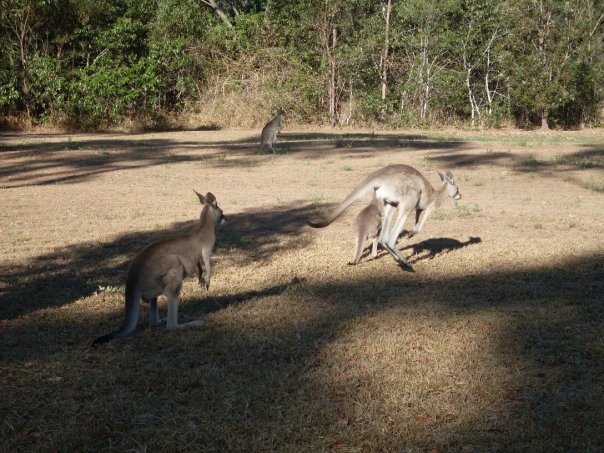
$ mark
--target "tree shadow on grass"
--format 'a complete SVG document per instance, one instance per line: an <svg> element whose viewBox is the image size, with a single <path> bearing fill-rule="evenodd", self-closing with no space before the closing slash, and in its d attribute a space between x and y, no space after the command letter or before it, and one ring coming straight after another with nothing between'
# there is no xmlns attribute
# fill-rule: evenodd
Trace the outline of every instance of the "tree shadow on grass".
<svg viewBox="0 0 604 453"><path fill-rule="evenodd" d="M45 143L8 143L0 146L0 186L6 188L72 183L87 181L105 174L117 171L142 169L164 165L174 165L201 162L209 167L216 168L250 167L276 157L271 153L262 153L255 139L250 137L229 141L207 141L201 132L198 140L179 140L168 137L144 139L112 134L99 137L76 136ZM354 157L370 157L381 151L391 151L395 149L412 152L436 148L451 150L463 146L463 142L437 141L420 135L404 134L317 134L310 133L285 135L275 154L304 154L304 158L323 158L330 155L341 156L343 152Z"/></svg>
<svg viewBox="0 0 604 453"><path fill-rule="evenodd" d="M197 224L197 219L187 222L183 222L161 230L139 233L126 233L107 243L85 243L56 250L52 253L40 256L22 265L0 266L0 319L12 319L35 310L64 305L91 294L101 287L119 287L124 285L127 267L132 258L147 245L158 240L189 230ZM303 234L306 220L316 214L316 207L301 202L260 209L249 209L243 212L227 215L228 221L217 229L216 255L226 250L238 258L231 261L232 266L244 265L251 260L262 262L281 250L303 248L312 240L310 235Z"/></svg>
<svg viewBox="0 0 604 453"><path fill-rule="evenodd" d="M517 173L528 173L553 178L562 179L584 188L591 188L589 184L572 174L578 171L591 170L596 170L604 168L604 147L596 145L584 145L581 150L556 156L548 160L539 160L529 153L525 154L490 150L475 152L452 152L445 150L434 153L427 160L452 168L470 168L476 166L491 165L503 167Z"/></svg>
<svg viewBox="0 0 604 453"><path fill-rule="evenodd" d="M217 299L213 307L201 299L188 306L209 313L266 296L275 300L264 310L240 315L236 323L225 319L190 332L147 331L90 352L79 352L79 346L60 345L67 356L55 355L52 363L84 356L83 361L60 368L62 384L42 382L34 386L17 371L11 371L19 379L10 394L13 399L5 416L14 430L6 437L8 446L35 445L42 440L30 434L32 427L47 427L57 433L54 445L101 447L110 443L115 448L142 447L160 449L166 442L161 436L145 436L147 430L168 430L184 444L204 445L209 450L233 450L328 449L337 444L353 450L369 444L374 451L435 448L454 451L469 445L475 450L519 450L531 445L542 451L598 451L604 440L601 430L604 353L599 342L604 321L604 309L599 301L604 290L604 257L584 256L553 265L448 277L424 275L422 279L362 274L353 281L331 281L328 276L309 281L299 280ZM414 316L424 320L416 328L450 317L469 317L465 328L474 332L473 317L476 313L499 313L507 320L491 334L489 325L480 327L490 349L485 354L510 374L509 394L486 407L456 409L468 414L461 422L450 421L447 414L435 414L427 428L421 419L394 419L391 424L379 422L389 415L386 401L366 390L377 382L390 383L385 362L382 369L370 369L360 382L333 373L329 345L348 333L356 321L373 318L385 309L392 316ZM66 407L61 418L42 409L28 410L33 401L50 395ZM496 394L490 374L477 379L479 393ZM406 420L426 435L410 439L397 425ZM84 319L81 324L51 326L57 331L68 329L73 336L89 330ZM399 400L398 404L422 418L422 401ZM12 358L18 364L44 351L22 350ZM455 388L444 391L442 400L464 401ZM447 371L455 381L463 378L464 363ZM93 434L81 431L80 420L101 428ZM460 355L473 361L473 351L460 346ZM367 344L367 350L377 352L386 346ZM426 364L399 363L413 370ZM398 390L406 395L411 390L404 386ZM427 393L435 399L428 382ZM89 388L96 389L91 401ZM57 339L50 331L47 339Z"/></svg>

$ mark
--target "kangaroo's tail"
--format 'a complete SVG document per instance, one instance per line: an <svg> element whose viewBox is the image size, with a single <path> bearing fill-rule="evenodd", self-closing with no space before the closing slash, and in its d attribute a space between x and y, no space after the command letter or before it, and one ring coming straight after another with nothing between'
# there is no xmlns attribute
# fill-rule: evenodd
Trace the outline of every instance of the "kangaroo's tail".
<svg viewBox="0 0 604 453"><path fill-rule="evenodd" d="M127 283L125 293L125 319L122 327L118 330L99 337L93 341L92 346L94 346L105 343L114 339L128 336L132 334L136 329L139 317L140 303L140 299L141 295L138 289L133 288L134 285L128 284Z"/></svg>
<svg viewBox="0 0 604 453"><path fill-rule="evenodd" d="M377 188L373 173L363 180L336 208L335 208L325 216L323 220L319 221L307 221L308 225L314 228L323 228L331 224L335 220L354 202L362 197L371 190Z"/></svg>

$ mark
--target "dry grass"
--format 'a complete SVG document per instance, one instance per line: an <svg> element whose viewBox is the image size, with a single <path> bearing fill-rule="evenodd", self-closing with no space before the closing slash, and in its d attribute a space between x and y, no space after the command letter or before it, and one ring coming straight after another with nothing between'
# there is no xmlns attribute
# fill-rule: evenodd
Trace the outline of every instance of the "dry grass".
<svg viewBox="0 0 604 453"><path fill-rule="evenodd" d="M279 155L258 154L256 133L225 131L158 133L135 135L7 135L0 141L0 245L4 253L0 263L1 435L3 451L477 451L602 451L604 418L604 195L593 186L602 179L603 133L534 134L386 133L303 131L284 133ZM182 320L204 318L204 327L176 332L148 328L144 317L135 336L90 350L90 340L116 327L122 320L124 273L130 258L148 242L190 225L200 212L192 189L214 191L229 221L220 232L211 287L206 293L192 280L185 284L181 309ZM435 169L452 169L464 197L459 203L445 203L416 238L399 243L414 265L414 274L401 269L384 252L375 260L365 257L356 268L346 264L353 254L352 220L364 203L358 203L328 229L312 230L304 224L328 203L340 201L366 174L379 167L400 162L418 167L436 184Z"/></svg>

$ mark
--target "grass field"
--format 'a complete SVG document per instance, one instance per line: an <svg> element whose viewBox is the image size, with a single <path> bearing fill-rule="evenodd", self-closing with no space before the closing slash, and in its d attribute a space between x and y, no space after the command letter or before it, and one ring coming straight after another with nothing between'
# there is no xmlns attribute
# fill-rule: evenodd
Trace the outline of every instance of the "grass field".
<svg viewBox="0 0 604 453"><path fill-rule="evenodd" d="M305 451L367 452L604 451L604 130L560 133L422 131L382 132L285 129L275 155L259 153L255 131L189 131L124 135L0 135L0 384L1 451ZM136 335L94 349L88 346L95 337L115 329L122 321L125 275L130 259L148 243L193 226L201 209L193 190L214 192L229 221L218 232L210 290L202 290L195 279L185 282L180 307L180 321L203 319L204 326L174 332L147 326L145 305ZM366 174L391 163L406 163L419 169L435 186L439 180L435 170L451 169L464 198L446 201L416 237L398 242L415 271L402 270L386 252L350 267L354 246L352 221L365 202L355 204L331 226L315 231L304 224L344 198Z"/></svg>

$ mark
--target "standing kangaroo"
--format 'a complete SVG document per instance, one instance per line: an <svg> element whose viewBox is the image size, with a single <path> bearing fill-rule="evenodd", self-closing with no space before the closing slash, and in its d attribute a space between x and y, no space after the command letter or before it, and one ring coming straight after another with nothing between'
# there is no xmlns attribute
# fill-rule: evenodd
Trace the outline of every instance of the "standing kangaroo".
<svg viewBox="0 0 604 453"><path fill-rule="evenodd" d="M168 310L167 319L167 328L172 329L202 325L202 320L179 324L177 319L179 298L183 280L197 272L199 276L200 285L208 289L210 284L211 272L210 260L215 242L215 227L226 220L213 194L209 192L204 196L196 192L203 207L200 216L199 224L192 232L153 243L141 251L133 260L128 271L125 290L125 321L119 330L94 339L93 345L104 343L113 339L131 335L135 330L139 319L140 299L150 304L149 323L153 326L161 324L158 311L157 298L163 294L167 297Z"/></svg>
<svg viewBox="0 0 604 453"><path fill-rule="evenodd" d="M354 257L348 264L355 265L359 262L363 251L365 240L373 238L372 250L371 254L374 259L377 255L378 237L381 228L382 212L381 206L376 196L376 192L374 190L372 201L360 211L355 220L354 225L357 240Z"/></svg>
<svg viewBox="0 0 604 453"><path fill-rule="evenodd" d="M267 146L273 153L275 152L273 146L277 139L277 136L280 130L282 121L282 115L285 111L280 107L277 111L277 115L271 121L266 124L262 130L261 135L261 147L263 150Z"/></svg>
<svg viewBox="0 0 604 453"><path fill-rule="evenodd" d="M321 222L308 222L311 227L318 228L326 227L342 214L351 204L373 189L377 197L384 205L384 211L382 217L382 227L378 241L380 245L393 255L396 261L407 266L411 267L407 260L396 247L396 242L403 229L407 217L413 209L416 214L415 225L409 236L419 233L432 212L438 207L447 196L456 200L460 199L461 195L450 171L446 171L444 175L438 172L443 184L435 190L426 178L417 170L409 166L400 164L385 167L370 174L335 208ZM398 216L393 226L389 229L390 222L395 209L398 209ZM420 221L421 212L424 214Z"/></svg>

